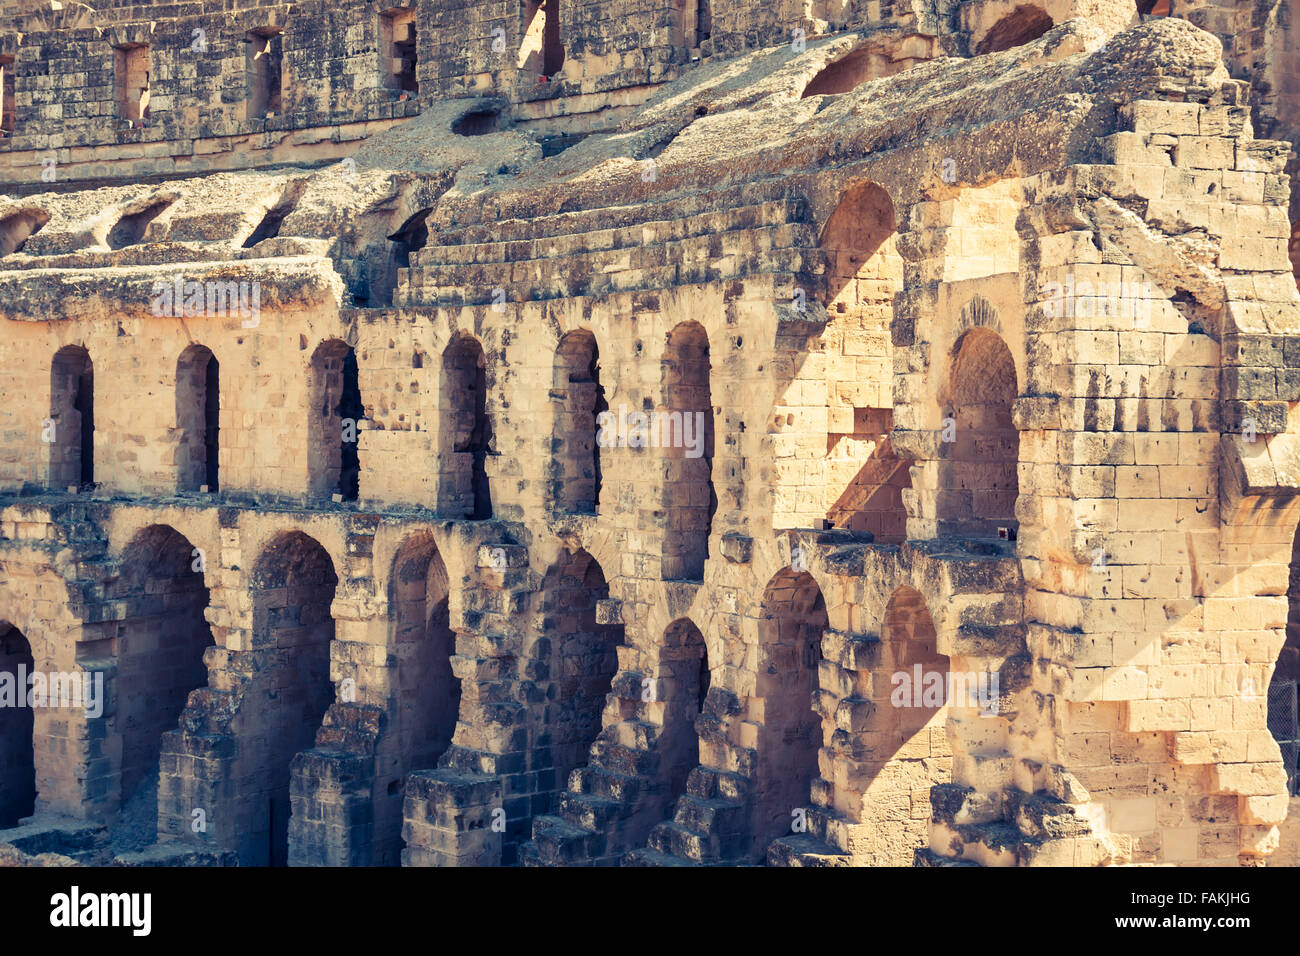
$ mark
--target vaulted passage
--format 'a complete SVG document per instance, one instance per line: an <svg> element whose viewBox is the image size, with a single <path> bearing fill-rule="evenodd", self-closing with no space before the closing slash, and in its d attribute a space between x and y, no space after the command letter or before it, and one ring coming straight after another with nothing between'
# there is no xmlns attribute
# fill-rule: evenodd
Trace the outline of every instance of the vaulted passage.
<svg viewBox="0 0 1300 956"><path fill-rule="evenodd" d="M921 593L910 587L901 587L891 596L884 613L880 636L882 643L881 666L874 675L857 674L861 692L869 690L876 706L870 729L875 732L864 743L873 771L884 774L891 761L911 771L904 781L886 780L888 790L918 790L926 786L951 782L951 754L944 731L948 706L977 707L992 714L998 703L996 675L961 675L961 681L950 680L949 658L939 653L935 626ZM926 835L923 828L915 828L917 846L923 845Z"/></svg>
<svg viewBox="0 0 1300 956"><path fill-rule="evenodd" d="M812 781L818 775L818 748L823 745L821 719L812 709L812 694L818 687L818 665L821 660L821 642L828 620L822 592L810 574L787 568L775 575L765 590L758 630L759 640L758 672L755 694L761 703L762 724L758 734L758 758L750 855L761 856L770 841L791 831L793 809L808 804Z"/></svg>
<svg viewBox="0 0 1300 956"><path fill-rule="evenodd" d="M311 494L324 499L338 493L343 501L355 501L359 495L360 471L358 434L364 410L359 388L357 359L354 349L340 340L332 339L321 344L314 353L311 364L309 422L309 477Z"/></svg>
<svg viewBox="0 0 1300 956"><path fill-rule="evenodd" d="M696 322L685 322L675 327L669 335L661 370L662 407L656 424L651 425L651 444L658 444L662 470L665 523L662 550L662 579L667 580L701 580L708 555L708 540L717 502L712 481L712 461L714 449L714 427L710 385L710 356L707 332Z"/></svg>
<svg viewBox="0 0 1300 956"><path fill-rule="evenodd" d="M976 47L975 54L980 55L1004 51L1033 41L1052 29L1054 25L1052 18L1045 12L1036 6L1028 5L1020 5L994 25Z"/></svg>
<svg viewBox="0 0 1300 956"><path fill-rule="evenodd" d="M542 788L548 813L553 808L556 791L564 790L571 770L586 764L590 748L601 730L603 708L617 669L616 649L623 641L623 625L597 623L597 602L609 597L609 590L601 567L585 550L574 553L563 552L542 581L545 641L549 643L549 653L543 654L550 676L543 733L549 737L554 776L547 774L548 784Z"/></svg>
<svg viewBox="0 0 1300 956"><path fill-rule="evenodd" d="M376 813L373 858L376 865L396 865L400 862L403 788L409 771L434 768L451 742L459 711L460 683L451 670L451 657L455 652L455 635L449 627L449 591L447 570L433 541L421 534L404 544L394 560L389 596L393 633L391 650L396 659L396 685L390 707L395 716L395 752L390 771L376 780Z"/></svg>
<svg viewBox="0 0 1300 956"><path fill-rule="evenodd" d="M51 371L51 400L50 419L46 424L43 436L50 446L50 486L62 490L71 486L87 486L94 483L94 371L88 351L78 346L65 346L54 355Z"/></svg>
<svg viewBox="0 0 1300 956"><path fill-rule="evenodd" d="M597 513L601 479L600 449L597 443L597 425L600 415L608 408L599 378L598 354L594 335L585 329L567 333L561 340L556 353L553 388L551 392L554 420L552 447L552 494L557 510L567 513Z"/></svg>
<svg viewBox="0 0 1300 956"><path fill-rule="evenodd" d="M126 207L129 211L124 213L109 231L105 240L110 249L119 249L142 243L148 238L150 224L167 210L173 203L173 199L166 199L149 203L141 207L136 204L132 204Z"/></svg>
<svg viewBox="0 0 1300 956"><path fill-rule="evenodd" d="M998 334L987 328L973 328L958 339L949 386L944 395L944 424L939 448L947 457L940 463L938 503L939 533L998 537L1002 528L1013 534L1016 527L1015 508L1018 492L1019 435L1012 420L1012 406L1018 394L1016 371L1011 352Z"/></svg>
<svg viewBox="0 0 1300 956"><path fill-rule="evenodd" d="M865 43L829 64L816 74L803 91L803 98L818 95L837 95L849 92L865 82L894 75L932 58L935 54L932 38L917 35Z"/></svg>
<svg viewBox="0 0 1300 956"><path fill-rule="evenodd" d="M141 784L151 790L155 786L162 733L175 728L191 691L208 684L203 652L214 642L204 614L210 599L201 569L206 559L183 535L167 525L153 525L139 532L124 550L122 572L110 591L114 600L120 602L125 615L116 625L114 647L117 666L115 730L122 738L122 793L124 802L132 800Z"/></svg>
<svg viewBox="0 0 1300 956"><path fill-rule="evenodd" d="M39 209L30 209L17 212L0 220L0 258L23 250L29 238L41 229L50 219L49 213Z"/></svg>
<svg viewBox="0 0 1300 956"><path fill-rule="evenodd" d="M34 813L36 794L34 739L34 710L26 705L26 676L31 674L34 664L31 647L23 634L8 622L0 621L0 829L15 826L19 820Z"/></svg>
<svg viewBox="0 0 1300 956"><path fill-rule="evenodd" d="M192 345L183 352L178 362L176 377L176 399L178 491L199 491L205 484L209 492L218 491L219 411L219 365L210 350L201 345Z"/></svg>
<svg viewBox="0 0 1300 956"><path fill-rule="evenodd" d="M694 722L703 710L711 682L711 674L706 645L702 634L692 621L683 617L669 625L664 634L660 657L659 699L656 703L662 708L662 727L659 743L661 758L661 776L666 781L664 813L670 812L674 800L685 790L687 776L699 764L699 739Z"/></svg>
<svg viewBox="0 0 1300 956"><path fill-rule="evenodd" d="M492 444L492 426L486 410L487 377L485 356L479 343L471 337L459 336L453 340L444 353L440 409L440 473L438 509L441 514L478 520L492 518L492 503L485 462Z"/></svg>
<svg viewBox="0 0 1300 956"><path fill-rule="evenodd" d="M896 543L906 538L906 519L901 492L910 486L910 461L895 456L888 438L893 424L893 366L890 333L894 297L903 287L903 261L897 250L895 206L886 191L870 181L860 181L847 188L819 238L828 269L824 300L830 319L820 339L824 342L827 414L825 472L826 521L830 527L871 532L879 542Z"/></svg>
<svg viewBox="0 0 1300 956"><path fill-rule="evenodd" d="M335 634L331 610L338 578L329 555L316 540L298 531L277 536L259 558L252 575L253 627L251 646L260 652L255 689L246 692L240 713L239 796L249 807L250 832L242 835L241 844L251 849L240 856L243 865L285 865L287 858L290 765L295 753L310 748L335 693L329 675L330 644Z"/></svg>

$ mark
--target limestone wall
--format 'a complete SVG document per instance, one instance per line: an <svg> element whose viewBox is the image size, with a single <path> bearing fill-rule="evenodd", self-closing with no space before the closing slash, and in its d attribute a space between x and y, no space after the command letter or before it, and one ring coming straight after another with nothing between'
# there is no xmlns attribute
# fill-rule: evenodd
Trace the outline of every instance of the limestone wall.
<svg viewBox="0 0 1300 956"><path fill-rule="evenodd" d="M37 710L31 730L13 724L7 784L34 812L120 826L143 788L157 787L157 852L276 864L1231 865L1290 860L1287 774L1267 701L1293 598L1300 303L1288 258L1288 144L1254 137L1249 83L1229 76L1216 38L1177 18L1140 23L1116 7L1058 10L1011 30L996 4L944 11L975 55L947 60L897 23L790 47L770 34L788 13L720 14L706 53L749 81L626 36L682 22L666 6L605 18L594 4L561 6L565 70L504 101L439 102L443 95L499 91L507 76L466 46L419 56L418 117L369 117L368 140L347 162L4 198L0 211L0 635L7 660L106 676L109 706L99 717ZM452 44L440 16L491 43L494 9L420 11L419 42ZM839 27L913 12L817 4L799 16ZM344 7L332 22L365 47L369 30ZM610 107L609 129L562 118ZM588 134L554 152L552 135Z"/></svg>

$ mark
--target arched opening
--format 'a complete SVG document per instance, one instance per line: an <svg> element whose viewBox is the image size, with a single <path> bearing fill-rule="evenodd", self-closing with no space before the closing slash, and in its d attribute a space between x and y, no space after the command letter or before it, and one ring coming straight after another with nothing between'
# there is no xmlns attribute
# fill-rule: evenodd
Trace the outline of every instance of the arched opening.
<svg viewBox="0 0 1300 956"><path fill-rule="evenodd" d="M1171 11L1171 0L1137 0L1137 11L1143 16L1158 16L1160 17L1169 16Z"/></svg>
<svg viewBox="0 0 1300 956"><path fill-rule="evenodd" d="M29 238L47 224L50 217L48 213L40 209L28 209L14 213L0 220L0 258L22 250Z"/></svg>
<svg viewBox="0 0 1300 956"><path fill-rule="evenodd" d="M560 0L523 0L523 41L519 50L517 64L520 69L541 75L549 78L559 73L565 61L565 50L561 41Z"/></svg>
<svg viewBox="0 0 1300 956"><path fill-rule="evenodd" d="M335 696L328 669L335 624L330 612L338 580L330 556L318 542L299 531L279 535L259 557L252 575L253 632L250 646L262 652L260 694L246 693L241 707L240 778L247 789L240 793L251 809L248 843L258 849L245 865L286 865L288 857L289 787L291 762L296 754L312 747L324 715Z"/></svg>
<svg viewBox="0 0 1300 956"><path fill-rule="evenodd" d="M597 513L601 482L600 448L596 442L598 417L608 408L599 379L598 352L594 334L585 330L577 330L567 334L561 339L556 351L552 397L554 420L552 450L554 457L552 494L557 510L568 513Z"/></svg>
<svg viewBox="0 0 1300 956"><path fill-rule="evenodd" d="M306 188L307 180L303 179L289 182L282 191L275 204L268 208L254 229L242 243L242 248L252 248L265 239L278 237L283 223L295 210Z"/></svg>
<svg viewBox="0 0 1300 956"><path fill-rule="evenodd" d="M492 517L492 505L486 463L493 437L492 428L486 407L487 382L486 359L482 348L475 338L461 335L453 339L443 354L441 391L439 513L481 521Z"/></svg>
<svg viewBox="0 0 1300 956"><path fill-rule="evenodd" d="M883 43L865 43L827 65L814 76L802 93L803 98L820 95L840 95L851 91L863 83L897 74L934 57L933 38L911 35Z"/></svg>
<svg viewBox="0 0 1300 956"><path fill-rule="evenodd" d="M92 362L86 349L78 346L65 346L54 355L51 372L51 404L50 419L45 428L46 440L50 445L50 483L53 488L65 488L76 485L89 486L94 483L94 378Z"/></svg>
<svg viewBox="0 0 1300 956"><path fill-rule="evenodd" d="M889 194L877 184L865 180L854 183L845 192L821 233L820 246L827 261L825 303L830 319L822 336L828 409L825 465L826 485L826 523L830 527L869 532L881 543L898 543L906 538L906 515L901 492L910 486L910 461L894 455L889 438L892 427L893 377L891 330L894 297L903 287L903 261L897 249L896 212Z"/></svg>
<svg viewBox="0 0 1300 956"><path fill-rule="evenodd" d="M714 425L710 386L710 356L707 332L696 322L683 322L670 332L661 367L662 408L651 425L650 444L660 449L665 520L662 549L662 578L666 580L702 580L708 553L708 540L717 502L711 478L714 447Z"/></svg>
<svg viewBox="0 0 1300 956"><path fill-rule="evenodd" d="M1300 706L1297 689L1300 685L1300 529L1294 537L1290 569L1288 595L1289 610L1284 644L1279 653L1268 690L1267 705L1267 727L1279 746L1287 777L1289 794L1300 795Z"/></svg>
<svg viewBox="0 0 1300 956"><path fill-rule="evenodd" d="M471 109L452 122L451 129L454 134L461 136L476 136L487 135L503 129L508 121L503 115L500 108Z"/></svg>
<svg viewBox="0 0 1300 956"><path fill-rule="evenodd" d="M944 710L947 702L946 692L949 664L947 657L938 653L935 626L921 594L913 588L904 586L893 592L886 607L881 627L882 665L894 668L894 673L909 678L905 688L901 678L886 685L883 681L873 682L881 712L889 711L880 723L880 730L889 730L899 746L905 744ZM912 680L918 672L922 677L919 685ZM904 695L902 689L915 692Z"/></svg>
<svg viewBox="0 0 1300 956"><path fill-rule="evenodd" d="M156 791L162 734L175 728L191 691L208 684L204 653L214 642L205 614L210 599L202 571L207 559L186 537L167 525L151 525L136 534L123 552L122 571L110 589L111 598L123 608L124 616L116 626L115 655L117 664L115 729L122 739L121 785L124 805L128 818L156 822Z"/></svg>
<svg viewBox="0 0 1300 956"><path fill-rule="evenodd" d="M816 785L818 801L828 816L868 824L888 820L884 838L854 845L845 842L843 831L827 830L827 840L853 856L855 866L913 866L916 851L930 845L930 789L951 782L952 752L947 739L948 707L978 707L982 713L995 713L999 698L997 674L958 674L950 672L948 657L939 654L935 627L920 593L907 585L894 590L884 610L878 642L860 645L852 666L831 668L831 683L823 682L819 709L826 719L821 780Z"/></svg>
<svg viewBox="0 0 1300 956"><path fill-rule="evenodd" d="M0 621L0 709L0 829L16 826L21 819L34 814L37 791L34 742L34 711L27 703L27 679L33 671L34 661L31 647L22 632L8 622Z"/></svg>
<svg viewBox="0 0 1300 956"><path fill-rule="evenodd" d="M751 854L759 857L771 841L791 831L792 811L809 803L812 781L818 776L818 751L824 742L820 716L812 709L814 692L818 689L818 667L822 658L821 641L829 622L821 590L810 574L787 568L776 574L765 589L758 632L759 642L755 695L761 702L762 724L758 733L758 764L755 785Z"/></svg>
<svg viewBox="0 0 1300 956"><path fill-rule="evenodd" d="M938 508L939 533L986 537L1014 537L1016 527L1015 508L1018 492L1019 436L1012 419L1012 408L1018 394L1016 371L1011 352L1000 336L990 329L977 327L965 332L957 342L948 390L944 399L944 427L940 448L947 456L940 466Z"/></svg>
<svg viewBox="0 0 1300 956"><path fill-rule="evenodd" d="M982 55L1004 51L1032 42L1042 36L1054 26L1052 18L1045 12L1036 6L1028 5L1018 5L1015 9L997 22L977 45L974 55Z"/></svg>
<svg viewBox="0 0 1300 956"><path fill-rule="evenodd" d="M174 199L163 199L149 204L141 208L135 208L135 203L126 208L135 210L121 216L107 234L105 241L110 248L115 250L142 243L149 237L149 226L173 204Z"/></svg>
<svg viewBox="0 0 1300 956"><path fill-rule="evenodd" d="M176 376L176 402L178 485L179 491L198 491L205 487L210 492L218 491L219 365L211 351L202 345L192 345L183 352L178 361Z"/></svg>
<svg viewBox="0 0 1300 956"><path fill-rule="evenodd" d="M402 848L403 798L406 777L411 771L433 768L451 743L459 712L460 683L451 670L451 658L455 651L455 634L450 630L448 573L433 541L422 534L405 543L394 558L389 588L390 614L393 629L391 651L396 659L396 688L391 707L396 717L396 754L387 774L375 779L376 808L373 859L377 865L398 865Z"/></svg>
<svg viewBox="0 0 1300 956"><path fill-rule="evenodd" d="M358 366L354 349L336 338L323 343L316 349L311 362L309 424L309 477L311 494L317 497L329 497L336 494L344 501L355 501L359 493L359 463L358 442L360 425L364 410L359 388Z"/></svg>
<svg viewBox="0 0 1300 956"><path fill-rule="evenodd" d="M699 763L699 740L695 725L696 718L702 713L711 682L711 675L706 645L702 634L690 619L681 618L669 625L664 634L660 655L659 686L663 710L659 746L662 763L661 777L666 781L664 812L669 812L677 797L684 792L688 775Z"/></svg>
<svg viewBox="0 0 1300 956"><path fill-rule="evenodd" d="M597 623L597 603L610 595L602 568L584 549L571 553L565 550L548 570L542 582L543 631L547 636L541 645L550 649L544 658L552 682L547 692L547 719L544 733L549 737L554 775L546 774L547 785L542 787L547 812L554 810L556 793L565 787L571 771L587 763L589 750L602 729L602 712L618 666L616 650L623 641L623 625Z"/></svg>

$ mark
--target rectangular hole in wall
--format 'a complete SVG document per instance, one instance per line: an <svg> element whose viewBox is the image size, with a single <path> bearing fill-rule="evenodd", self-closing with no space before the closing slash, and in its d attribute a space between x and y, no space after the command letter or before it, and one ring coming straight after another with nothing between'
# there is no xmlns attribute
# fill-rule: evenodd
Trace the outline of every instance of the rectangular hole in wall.
<svg viewBox="0 0 1300 956"><path fill-rule="evenodd" d="M556 76L562 68L565 58L565 50L561 42L559 0L524 0L523 11L523 39L518 54L517 62L520 69L548 77Z"/></svg>
<svg viewBox="0 0 1300 956"><path fill-rule="evenodd" d="M381 77L384 88L411 93L419 92L416 70L417 59L415 10L411 8L393 8L382 13L380 18L381 62Z"/></svg>
<svg viewBox="0 0 1300 956"><path fill-rule="evenodd" d="M279 28L265 28L251 31L246 35L247 52L246 56L247 114L249 119L265 118L269 114L279 115L282 111L282 36Z"/></svg>
<svg viewBox="0 0 1300 956"><path fill-rule="evenodd" d="M15 67L14 56L0 56L0 138L11 136L15 130Z"/></svg>
<svg viewBox="0 0 1300 956"><path fill-rule="evenodd" d="M150 49L148 44L126 44L115 47L115 95L120 119L138 122L149 117L150 77Z"/></svg>

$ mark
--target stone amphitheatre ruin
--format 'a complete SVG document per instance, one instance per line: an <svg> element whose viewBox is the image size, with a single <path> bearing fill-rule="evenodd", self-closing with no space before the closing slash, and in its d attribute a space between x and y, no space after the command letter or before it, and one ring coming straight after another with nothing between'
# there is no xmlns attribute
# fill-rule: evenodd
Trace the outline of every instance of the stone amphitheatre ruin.
<svg viewBox="0 0 1300 956"><path fill-rule="evenodd" d="M525 0L73 2L0 1L0 861L180 865L1294 865L1300 862L1296 687L1300 672L1300 199L1300 4L1282 0Z"/></svg>

